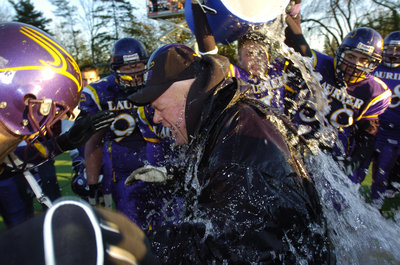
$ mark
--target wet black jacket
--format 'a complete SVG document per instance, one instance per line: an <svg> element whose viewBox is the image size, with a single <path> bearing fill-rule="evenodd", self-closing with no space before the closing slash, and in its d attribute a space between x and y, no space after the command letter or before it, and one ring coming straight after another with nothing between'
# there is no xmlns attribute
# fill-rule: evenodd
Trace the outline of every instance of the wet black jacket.
<svg viewBox="0 0 400 265"><path fill-rule="evenodd" d="M275 124L280 124L280 119L259 102L243 96L239 91L240 80L226 78L228 61L219 56L205 56L202 60L202 68L199 75L189 91L186 109L186 119L187 129L191 139L186 155L184 187L188 202L185 222L180 225L166 227L151 231L149 236L154 248L165 264L327 264L330 256L326 236L326 229L318 197L313 185L284 137Z"/></svg>

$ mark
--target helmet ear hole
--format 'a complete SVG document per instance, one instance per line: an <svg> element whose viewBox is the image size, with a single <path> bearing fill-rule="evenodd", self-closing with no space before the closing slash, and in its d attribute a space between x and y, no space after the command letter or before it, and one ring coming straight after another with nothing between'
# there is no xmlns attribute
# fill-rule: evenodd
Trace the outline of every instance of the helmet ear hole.
<svg viewBox="0 0 400 265"><path fill-rule="evenodd" d="M23 99L26 106L27 105L29 104L29 100L34 100L37 98L32 94L26 94Z"/></svg>

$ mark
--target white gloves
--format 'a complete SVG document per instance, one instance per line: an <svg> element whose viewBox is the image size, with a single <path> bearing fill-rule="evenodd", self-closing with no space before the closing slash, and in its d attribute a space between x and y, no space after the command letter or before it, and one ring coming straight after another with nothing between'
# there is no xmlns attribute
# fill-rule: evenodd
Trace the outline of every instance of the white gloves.
<svg viewBox="0 0 400 265"><path fill-rule="evenodd" d="M129 186L134 185L137 181L141 180L145 182L159 182L157 183L163 182L169 179L172 179L173 176L168 174L167 169L164 167L157 167L149 165L145 166L137 169L132 172L125 182L125 186Z"/></svg>

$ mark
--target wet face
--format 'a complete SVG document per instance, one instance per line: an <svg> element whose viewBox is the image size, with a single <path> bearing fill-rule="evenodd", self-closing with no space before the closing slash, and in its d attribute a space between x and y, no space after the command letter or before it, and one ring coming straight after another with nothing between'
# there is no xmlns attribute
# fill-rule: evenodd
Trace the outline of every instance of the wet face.
<svg viewBox="0 0 400 265"><path fill-rule="evenodd" d="M94 82L99 80L100 78L96 71L92 70L90 71L84 71L81 73L82 77L83 86L86 86Z"/></svg>
<svg viewBox="0 0 400 265"><path fill-rule="evenodd" d="M255 41L246 41L243 45L239 51L239 59L238 57L239 64L244 70L253 76L257 77L261 77L265 75L265 74L268 69L269 60L268 55L266 48L259 43Z"/></svg>
<svg viewBox="0 0 400 265"><path fill-rule="evenodd" d="M139 86L143 84L144 76L145 64L141 62L134 64L124 65L118 68L117 73L119 74L119 78L122 86L123 85L134 87Z"/></svg>
<svg viewBox="0 0 400 265"><path fill-rule="evenodd" d="M339 64L339 69L343 74L343 78L346 83L353 83L357 82L361 80L365 77L367 69L371 63L371 58L367 55L354 51L343 51L343 62Z"/></svg>
<svg viewBox="0 0 400 265"><path fill-rule="evenodd" d="M171 129L172 134L175 140L178 145L188 144L188 136L186 127L185 114L186 99L190 87L194 81L194 79L189 79L187 80L179 81L174 83L159 97L151 103L152 106L155 110L153 120L156 123L162 123L163 126Z"/></svg>

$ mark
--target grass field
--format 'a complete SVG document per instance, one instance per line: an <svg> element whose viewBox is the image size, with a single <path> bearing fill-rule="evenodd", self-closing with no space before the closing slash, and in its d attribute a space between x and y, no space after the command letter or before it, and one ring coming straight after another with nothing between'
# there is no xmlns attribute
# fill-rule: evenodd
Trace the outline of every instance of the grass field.
<svg viewBox="0 0 400 265"><path fill-rule="evenodd" d="M70 157L68 153L64 153L56 157L55 163L57 174L59 185L61 189L64 196L74 196L76 195L72 192L70 183L72 176L72 165Z"/></svg>
<svg viewBox="0 0 400 265"><path fill-rule="evenodd" d="M386 198L381 208L381 212L382 214L385 218L394 220L394 213L399 211L400 205L400 194L395 194L397 195L393 198ZM365 179L361 184L362 186L360 190L360 192L364 197L366 202L371 203L370 191L370 187L372 183L372 181L371 174L368 174ZM371 167L370 170L371 172Z"/></svg>
<svg viewBox="0 0 400 265"><path fill-rule="evenodd" d="M64 153L56 157L55 163L58 181L63 196L77 196L72 192L71 188L70 184L72 175L71 174L72 170L71 161L69 154L70 153ZM35 213L39 213L43 210L41 206L37 201L35 197L34 201L34 205ZM5 228L2 217L0 215L0 231L3 231Z"/></svg>
<svg viewBox="0 0 400 265"><path fill-rule="evenodd" d="M56 169L59 185L61 189L63 196L77 196L72 192L70 183L72 175L71 174L72 170L70 157L68 153L64 153L58 156L57 156L55 161ZM400 206L400 195L396 195L396 198L386 199L381 211L383 216L387 218L394 218L393 210L398 210ZM371 176L369 173L366 178L362 183L362 186L360 192L365 198L366 202L371 202L370 196ZM37 213L41 212L41 205L34 198L34 208ZM0 231L4 230L5 226L0 215Z"/></svg>

